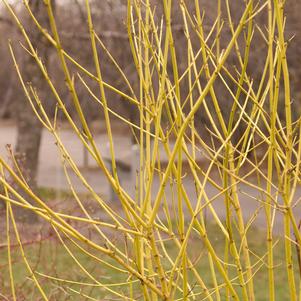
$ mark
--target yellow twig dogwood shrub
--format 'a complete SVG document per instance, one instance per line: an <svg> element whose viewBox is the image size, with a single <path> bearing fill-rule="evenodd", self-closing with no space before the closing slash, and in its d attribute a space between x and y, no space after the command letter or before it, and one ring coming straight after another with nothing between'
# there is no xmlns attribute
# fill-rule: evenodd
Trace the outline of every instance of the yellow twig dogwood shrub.
<svg viewBox="0 0 301 301"><path fill-rule="evenodd" d="M76 117L70 114L69 108L56 87L55 76L50 74L15 10L8 1L3 0L7 11L23 36L24 55L32 56L57 105L55 115L49 114L45 108L47 100L39 97L39 91L23 80L14 44L9 44L12 59L27 101L45 129L54 136L72 199L80 209L76 215L53 207L27 185L19 169L0 157L2 191L0 198L6 205L6 259L11 300L18 300L18 277L14 263L12 245L14 241L33 292L34 300L59 300L54 295L60 291L60 300L277 300L279 285L285 288L289 300L301 300L299 260L301 237L299 230L299 217L296 210L300 197L301 122L292 118L289 69L286 56L288 43L285 33L285 0L245 1L214 1L215 17L208 29L202 1L161 0L128 0L125 24L127 36L122 45L132 52L131 64L135 67L135 81L129 79L102 40L94 25L93 5L85 0L86 30L91 51L88 55L95 69L89 70L65 48L51 0L44 0L49 20L49 30L44 28L32 12L28 1L24 1L25 13L30 16L35 27L55 52ZM33 212L52 229L61 255L58 260L67 260L69 269L77 272L56 271L48 272L33 264L32 253L25 245L13 210L18 207ZM66 147L58 129L58 112L69 125L115 194L118 201L113 201L94 190ZM127 191L121 178L116 151L119 142L112 129L112 123L117 119L132 130L138 154L133 184L134 193ZM102 112L110 156L108 161L99 147L77 90L80 84ZM111 109L107 91L115 93L118 101L125 102L138 112L137 123ZM127 87L124 91L105 80L106 67L103 63L103 55L108 57ZM259 66L261 76L255 80L251 72L256 60L252 53L259 47L263 49L263 64ZM87 190L84 195L79 193L70 176L72 172ZM94 215L87 204L88 198L100 214ZM264 26L257 25L257 18L265 17ZM279 115L279 109L286 111L283 119ZM280 274L286 279L281 283L277 280ZM261 240L260 253L255 239ZM201 121L200 114L206 117L206 124ZM179 44L178 34L184 37ZM233 18L234 2L236 10Z"/></svg>

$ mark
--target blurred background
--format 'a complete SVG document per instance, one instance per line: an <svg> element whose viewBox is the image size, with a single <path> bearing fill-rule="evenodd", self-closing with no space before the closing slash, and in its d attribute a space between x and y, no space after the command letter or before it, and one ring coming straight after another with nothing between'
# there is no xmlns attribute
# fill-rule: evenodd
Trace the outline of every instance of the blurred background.
<svg viewBox="0 0 301 301"><path fill-rule="evenodd" d="M0 54L1 58L0 79L0 126L1 154L9 154L4 145L11 144L26 168L28 180L35 186L64 186L60 168L60 159L51 136L43 131L40 123L34 115L26 99L18 78L8 46L8 41L12 44L20 70L26 83L30 83L35 87L49 114L53 116L56 108L55 101L37 66L25 49L24 38L2 3L0 14ZM115 59L127 77L134 91L139 95L139 82L128 41L126 21L127 15L127 0L91 0L92 15L96 32L107 49ZM95 73L90 42L84 0L57 0L52 2L63 46L67 52L91 73ZM290 73L293 110L293 121L300 116L301 106L301 20L299 15L301 10L301 0L287 0L285 14L289 16L286 23L286 35L288 46L288 60ZM59 94L64 101L69 112L76 122L78 121L63 74L58 62L56 51L37 29L20 1L11 1L12 5L23 23L32 41L43 61ZM247 72L256 87L261 79L265 61L267 48L264 37L267 21L266 8L255 19L254 30ZM101 148L106 152L105 128L103 121L103 110L91 96L77 76L78 70L70 66L74 76L75 86L83 109L98 141ZM129 89L103 48L98 46L101 62L102 73L105 82L130 95ZM135 124L139 124L139 116L137 108L110 89L106 90L109 107L114 111ZM58 110L58 117L61 122L61 130L70 151L78 164L84 168L93 168L80 143L65 124L63 116ZM119 140L121 160L128 161L127 157L130 152L131 142L135 140L132 130L124 123L119 121L113 117L112 127ZM186 45L186 40L181 12L178 1L174 1L172 28L176 45ZM204 27L208 34L217 17L217 1L200 0L200 6L204 14ZM217 80L215 84L215 90L226 121L229 114L233 101L225 86ZM47 13L42 1L32 0L28 2L34 14L44 28L49 29ZM200 134L206 139L210 125L206 112L201 107L195 116L195 125ZM222 0L222 21L220 53L226 46L231 36L225 4ZM187 67L186 47L176 47L177 53L179 73L183 73ZM239 21L244 1L230 1L231 13L234 23ZM227 61L227 66L233 76L237 77L236 70L239 66L235 50ZM151 0L156 10L157 22L162 18L162 1ZM279 113L280 119L285 120L283 97L280 94ZM181 84L182 96L184 100L189 90L185 77ZM242 123L235 133L233 139L238 141L245 129ZM92 91L97 91L97 83L83 76ZM194 11L194 1L185 1L193 17ZM194 36L193 43L196 51L200 49L198 36ZM235 85L229 81L230 88L235 92ZM200 79L203 85L206 80L203 75ZM168 67L172 75L171 62ZM156 89L156 82L154 78L154 89ZM212 104L208 101L209 109ZM193 95L194 99L199 95Z"/></svg>

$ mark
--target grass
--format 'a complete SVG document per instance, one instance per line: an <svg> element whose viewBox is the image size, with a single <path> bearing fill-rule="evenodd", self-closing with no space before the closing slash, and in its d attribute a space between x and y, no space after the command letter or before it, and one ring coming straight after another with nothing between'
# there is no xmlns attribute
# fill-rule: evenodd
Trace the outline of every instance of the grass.
<svg viewBox="0 0 301 301"><path fill-rule="evenodd" d="M121 273L92 258L84 253L70 241L64 240L65 247L56 237L52 231L47 239L25 244L24 248L27 258L39 281L50 300L96 300L124 300L120 297L116 296L102 288L97 286L91 277L104 284L112 284L119 285L118 293L128 296L128 285L129 278L128 273ZM268 275L266 267L267 259L265 255L266 249L266 241L264 232L260 229L252 228L248 234L249 247L253 255L250 260L254 263L262 256L261 266L254 278L256 300L263 301L268 299ZM23 261L18 246L13 246L12 253L13 271L17 296L17 300L39 300L39 292L27 271ZM274 251L276 300L289 300L289 291L287 285L287 276L285 262L284 242L282 238L275 237ZM206 250L197 235L192 235L189 245L189 256L195 264L200 275L209 288L213 286ZM3 246L0 250L0 266L1 270L0 283L0 292L10 300L10 285L8 277L7 254L7 248ZM222 259L224 251L224 241L218 230L217 226L211 224L207 226L209 236L217 253ZM173 245L167 242L165 246L167 252L171 258L176 258L177 253ZM142 300L138 287L133 282L134 300ZM193 289L200 292L198 301L203 299L200 288L196 285ZM189 283L194 283L192 273L188 270ZM166 269L170 268L166 258L162 261ZM229 267L229 275L235 275L236 271ZM222 300L225 300L223 287L220 291ZM74 259L69 255L66 246L73 253ZM87 270L91 276L88 277L80 266ZM117 244L121 246L125 242L119 239ZM223 283L221 278L217 277L218 284ZM107 264L113 264L112 260L106 259ZM89 283L94 285L83 285L83 283ZM94 256L100 256L94 252ZM297 264L295 257L293 262ZM180 298L180 294L174 298Z"/></svg>
<svg viewBox="0 0 301 301"><path fill-rule="evenodd" d="M37 190L37 194L44 200L46 201L50 201L56 199L58 195L62 198L64 199L72 197L72 193L70 191L64 190L59 190L55 188L41 187L40 186Z"/></svg>

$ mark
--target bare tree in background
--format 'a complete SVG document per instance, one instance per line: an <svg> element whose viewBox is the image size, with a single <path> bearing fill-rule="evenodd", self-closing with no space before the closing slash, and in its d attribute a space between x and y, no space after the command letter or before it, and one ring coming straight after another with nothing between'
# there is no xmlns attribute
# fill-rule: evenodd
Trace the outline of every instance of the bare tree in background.
<svg viewBox="0 0 301 301"><path fill-rule="evenodd" d="M39 151L42 133L41 123L35 115L28 101L23 99L17 106L17 133L16 156L17 160L25 175L30 186L35 189L37 185L37 175ZM35 88L40 98L44 99L46 95L47 91L46 83L38 66L30 54L23 55L22 69L22 73L25 80ZM43 36L35 26L32 26L32 22L29 18L26 22L28 26L27 31L34 47L38 50L39 55L42 59L47 69L47 60L49 53L49 46ZM29 3L31 10L44 28L48 28L48 16L46 8L43 1L37 0L31 0ZM33 215L28 218L27 211L22 212L22 217L26 220L32 220Z"/></svg>
<svg viewBox="0 0 301 301"><path fill-rule="evenodd" d="M41 127L39 122L34 116L29 104L14 86L14 73L5 64L3 70L0 70L1 104L0 115L12 117L15 110L11 110L12 102L16 103L17 110L18 128L17 150L19 154L19 159L25 169L31 186L35 186L38 164L38 156L41 137ZM127 12L126 5L127 1L119 0L90 0L95 30L110 52L123 69L137 96L137 76L130 49L124 46L127 42L126 16ZM57 4L56 18L58 21L65 49L89 70L93 70L93 63L87 30L85 4L80 0L65 0ZM301 0L288 0L287 10L291 17L287 20L288 44L288 61L291 66L290 73L292 81L292 88L297 96L293 101L295 120L300 114L300 107L301 95L299 91L301 77L300 58L301 23L298 15L301 5ZM40 98L50 103L44 81L40 80L41 74L39 69L29 54L22 51L22 73L26 81L31 83L36 88ZM139 124L139 111L114 92L106 90L109 108L130 119L134 124ZM252 49L248 71L254 80L254 85L259 82L260 72L264 57L263 49L259 46L264 43L261 33L255 28L253 39L257 39L256 49ZM102 66L106 67L103 73L104 80L108 83L127 93L127 86L105 52L99 47ZM90 121L102 119L101 112L75 75L75 84L78 88L78 95L85 113ZM26 28L34 45L37 49L47 68L47 57L49 57L49 50L46 41L28 16ZM64 99L66 98L66 106L72 117L77 116L72 106L67 106L70 102L64 79L63 72L59 72L56 64L52 62L48 69L54 69L55 74L54 79L56 87ZM216 18L216 5L217 1L201 0L201 4L206 14L204 18L205 35L207 35ZM183 27L179 27L181 14L176 5L178 1L174 1L175 10L173 12L173 30L175 42L184 45L186 40ZM48 27L48 19L46 10L42 0L30 0L29 4L35 15L44 28ZM231 109L230 102L231 96L217 80L215 88L217 96L223 103L223 112L227 117ZM205 110L201 107L196 115L195 122L200 133L204 130L203 137L208 138L207 126L211 128ZM187 67L185 47L179 49L177 55L179 59L179 73L182 74ZM220 45L223 50L227 45L227 37L231 37L226 14L221 16L225 22L223 26L224 45ZM11 26L9 17L2 13L0 17L1 26L0 35L5 35L8 30L2 26ZM235 23L238 19L242 1L233 2L231 14ZM8 60L6 38L1 48L2 66ZM181 82L183 94L181 95L184 99L189 92L186 77ZM152 0L156 5L156 12L159 17L162 13L162 1ZM232 68L234 78L236 75L236 68L240 68L238 63L229 56L230 65L236 65ZM239 140L245 131L242 126L232 135ZM198 36L191 36L195 51L199 49L199 40ZM264 23L266 17L264 14L255 18L258 24ZM214 118L214 109L208 95L208 106ZM92 82L91 87L98 91L97 83ZM206 78L201 77L202 86L206 83ZM77 70L72 70L72 66L70 71L76 75ZM280 117L283 110L280 105ZM295 38L291 40L291 37L296 34ZM186 1L188 5L193 2ZM192 97L197 98L198 94Z"/></svg>

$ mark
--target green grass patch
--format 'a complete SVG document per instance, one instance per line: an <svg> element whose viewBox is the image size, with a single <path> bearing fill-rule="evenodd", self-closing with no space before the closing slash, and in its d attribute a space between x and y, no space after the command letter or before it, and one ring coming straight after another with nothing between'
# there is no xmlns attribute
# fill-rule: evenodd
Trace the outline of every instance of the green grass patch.
<svg viewBox="0 0 301 301"><path fill-rule="evenodd" d="M65 239L65 247L54 235L51 239L43 240L39 242L24 244L26 256L35 275L50 300L123 300L132 295L133 300L142 300L141 290L139 289L140 283L137 279L131 278L128 273L122 272L122 268L111 259L86 248L84 250L93 254L94 258L84 252L69 240ZM253 271L257 271L254 280L256 299L260 301L268 300L268 276L265 233L260 230L252 228L248 233L249 248L253 255L251 259L254 266ZM12 250L13 272L16 292L19 300L40 300L40 294L24 263L18 245L13 245ZM188 245L188 255L208 288L212 289L214 285L206 250L197 234L193 234ZM285 259L284 240L276 236L274 251L276 300L289 300ZM1 269L0 286L1 295L11 298L8 266L7 261L7 248L3 246L0 250L0 265ZM208 234L218 255L222 261L225 251L225 243L216 225L208 225ZM188 269L189 284L195 284L191 289L198 294L197 300L202 300L205 296L195 280L192 271ZM228 272L234 283L239 295L241 296L238 280L234 280L237 275L233 260L229 260ZM175 259L178 253L172 242L166 241L165 246L166 250L171 259ZM132 251L121 239L117 244L124 251L126 247L130 258ZM167 271L173 267L163 254L162 261ZM222 286L223 280L216 269L217 283ZM225 300L225 289L221 287L220 292L222 300ZM180 290L175 295L175 300L181 296ZM113 294L110 289L116 291L119 295ZM108 285L109 291L101 285ZM235 241L239 249L239 240ZM68 253L67 247L73 256ZM109 266L114 265L115 269ZM299 270L296 265L295 270ZM101 260L105 260L106 264Z"/></svg>

